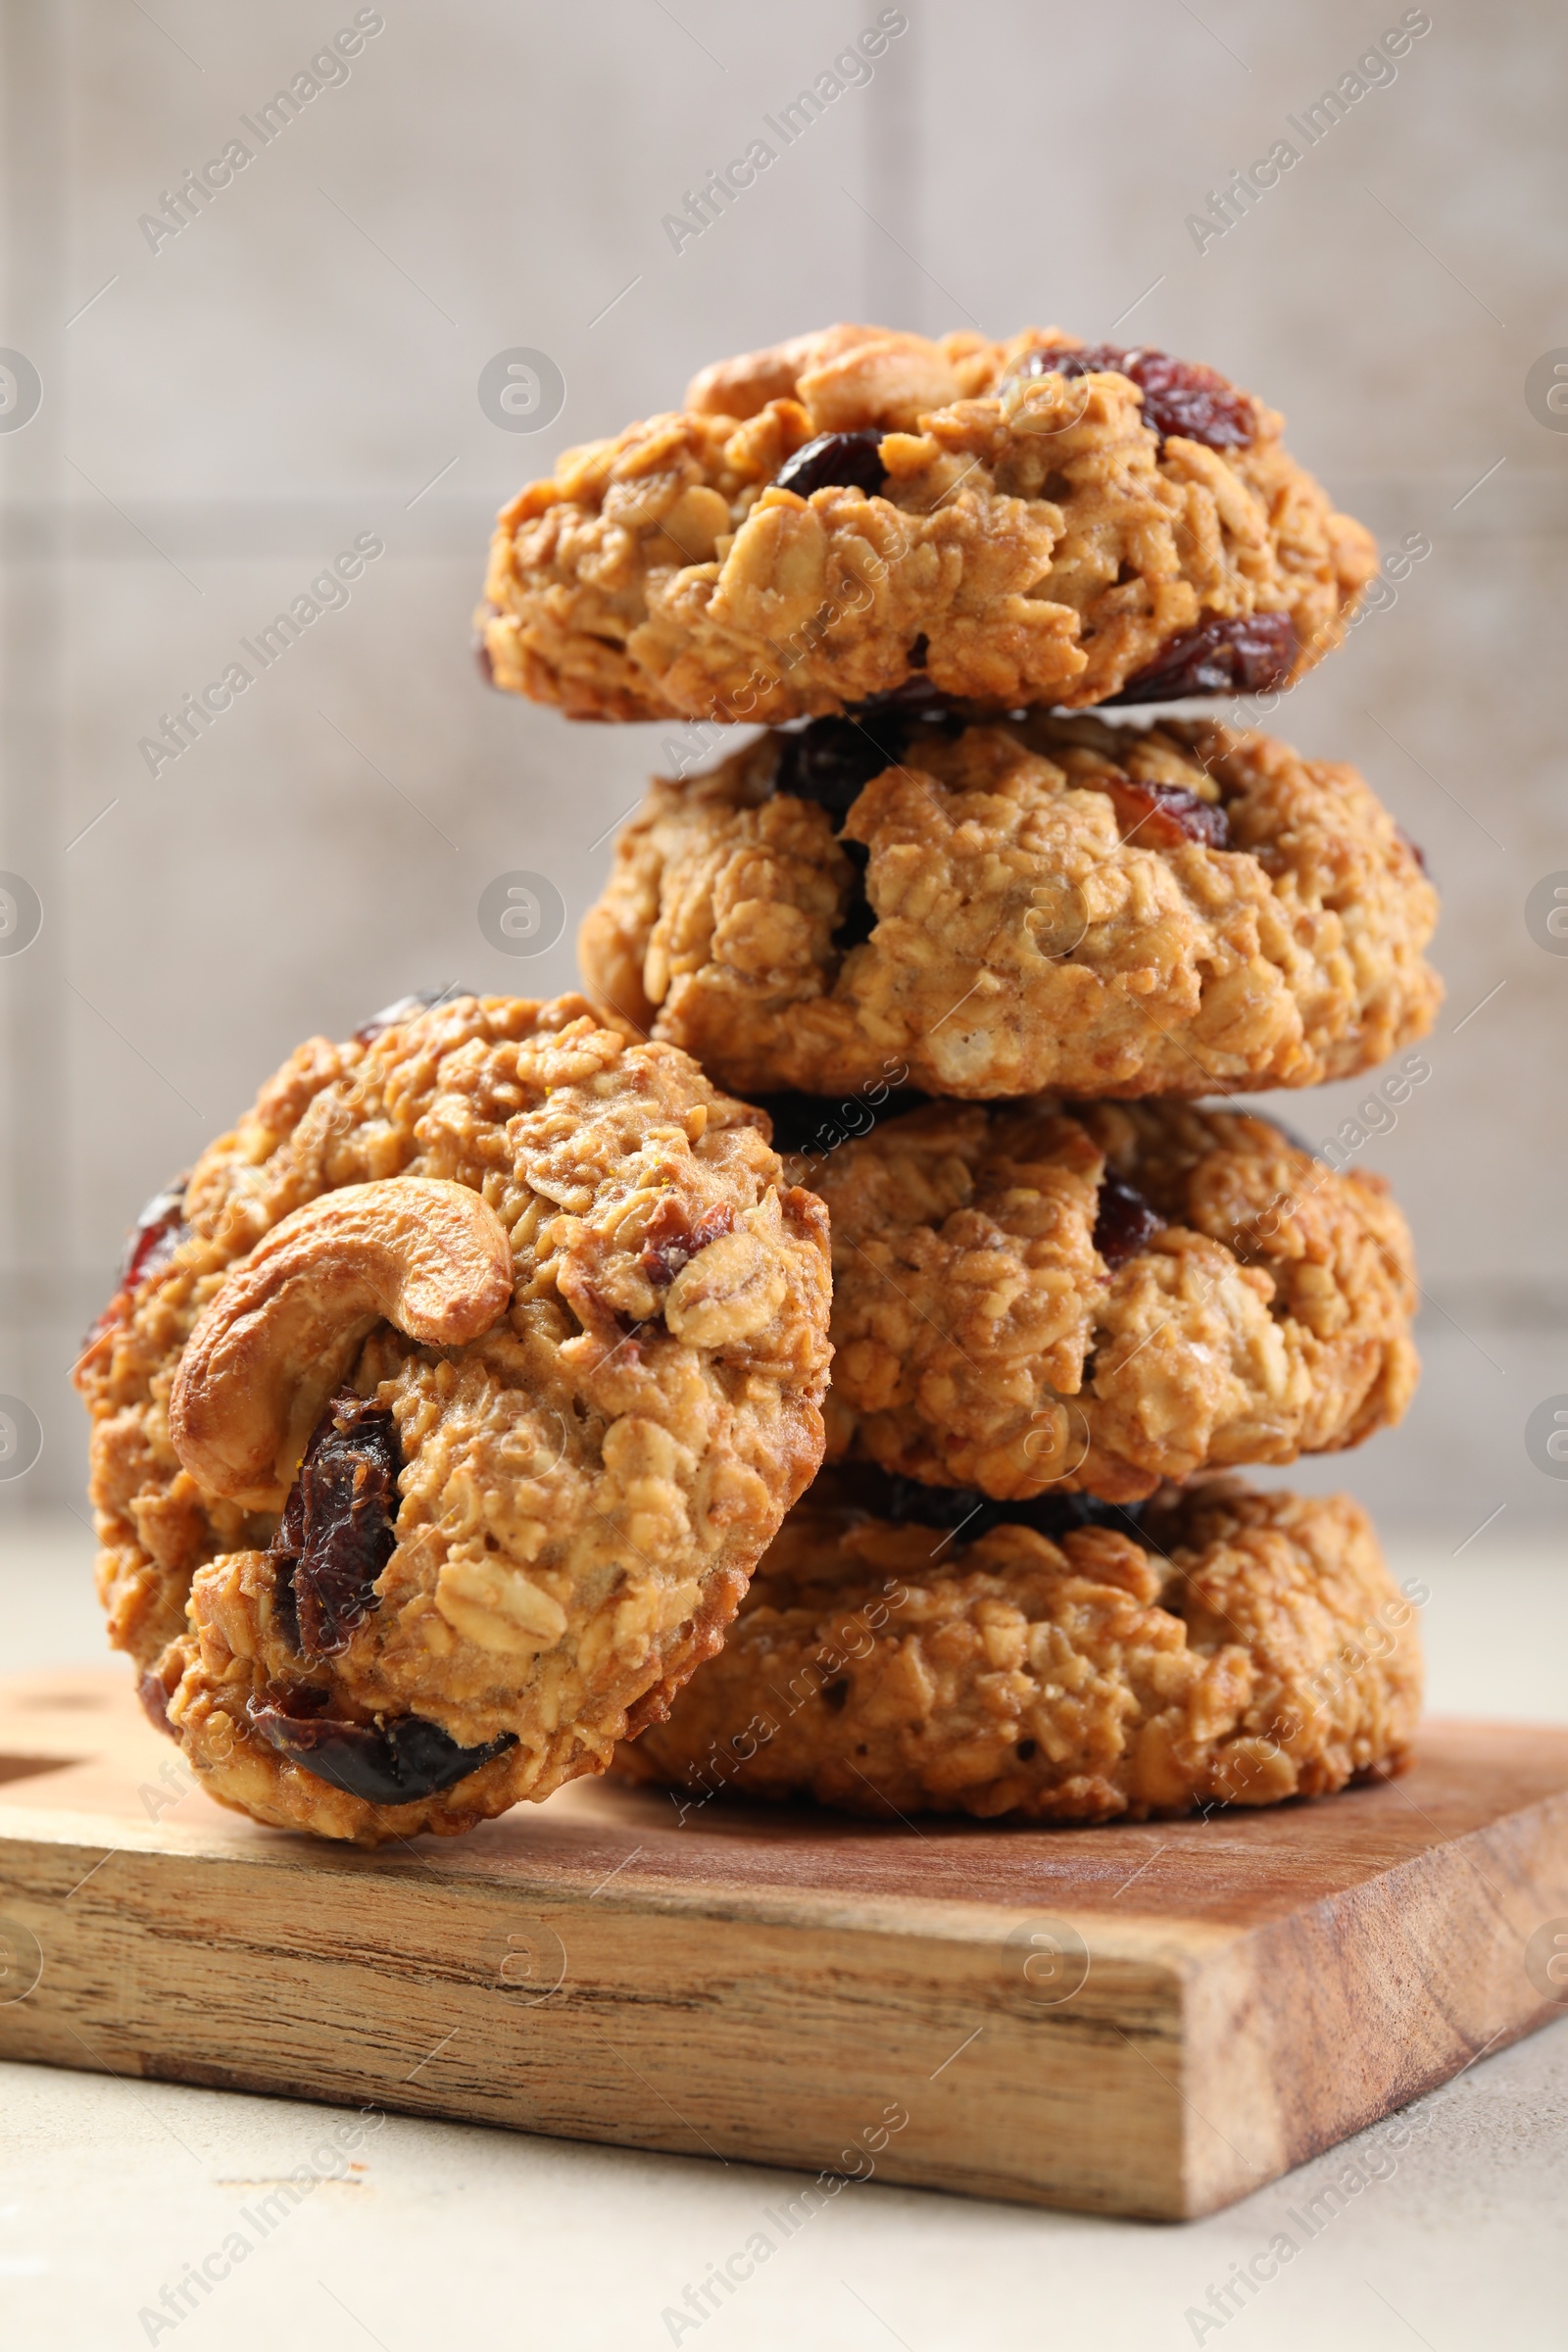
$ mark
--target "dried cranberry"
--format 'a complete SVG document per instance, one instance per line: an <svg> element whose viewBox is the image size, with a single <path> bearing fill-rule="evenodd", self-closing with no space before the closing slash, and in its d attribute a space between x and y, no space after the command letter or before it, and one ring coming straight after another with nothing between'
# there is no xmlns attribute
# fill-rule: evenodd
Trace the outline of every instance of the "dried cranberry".
<svg viewBox="0 0 1568 2352"><path fill-rule="evenodd" d="M1094 1246L1108 1268L1115 1269L1142 1250L1166 1221L1134 1186L1107 1167L1101 1182L1093 1239Z"/></svg>
<svg viewBox="0 0 1568 2352"><path fill-rule="evenodd" d="M979 1492L929 1486L866 1463L855 1463L825 1474L824 1482L832 1498L895 1525L916 1525L962 1535L965 1544L1000 1525L1021 1525L1052 1538L1084 1526L1109 1526L1136 1534L1142 1504L1118 1505L1083 1494L1042 1494L1025 1499L1000 1500Z"/></svg>
<svg viewBox="0 0 1568 2352"><path fill-rule="evenodd" d="M1267 612L1230 618L1217 618L1172 638L1144 669L1136 673L1108 703L1121 705L1175 700L1189 695L1261 693L1280 687L1289 677L1299 649L1294 622L1287 612Z"/></svg>
<svg viewBox="0 0 1568 2352"><path fill-rule="evenodd" d="M1054 373L1070 380L1093 370L1119 369L1121 353L1114 358L1106 357L1115 347L1098 346L1094 351L1053 347L1038 348L1030 351L1015 365L1004 380L1008 382L1036 380Z"/></svg>
<svg viewBox="0 0 1568 2352"><path fill-rule="evenodd" d="M875 427L820 434L793 454L774 478L774 486L791 491L804 499L826 486L842 486L859 489L868 497L879 494L887 477L879 456L882 432Z"/></svg>
<svg viewBox="0 0 1568 2352"><path fill-rule="evenodd" d="M1098 352L1082 355L1096 367L1110 367L1127 375L1143 391L1145 419L1163 439L1172 435L1193 439L1213 450L1250 447L1255 436L1255 413L1251 402L1216 371L1200 364L1184 362L1148 346L1113 355L1110 347L1103 347L1106 357Z"/></svg>
<svg viewBox="0 0 1568 2352"><path fill-rule="evenodd" d="M189 1231L182 1214L185 1190L189 1180L189 1171L183 1172L150 1200L141 1210L127 1238L121 1269L121 1289L134 1291L163 1270Z"/></svg>
<svg viewBox="0 0 1568 2352"><path fill-rule="evenodd" d="M1091 778L1096 788L1103 790L1112 801L1123 840L1136 839L1140 846L1171 850L1192 842L1217 851L1229 848L1228 820L1222 807L1204 801L1185 788L1157 783L1141 782L1117 773Z"/></svg>
<svg viewBox="0 0 1568 2352"><path fill-rule="evenodd" d="M77 1365L83 1364L96 1347L127 1314L127 1298L162 1274L191 1230L182 1217L184 1192L190 1176L187 1170L146 1203L127 1236L122 1258L117 1294L99 1315L78 1349Z"/></svg>
<svg viewBox="0 0 1568 2352"><path fill-rule="evenodd" d="M389 1029L415 1018L421 1012L467 992L449 987L437 990L414 992L399 999L375 1014L352 1033L355 1042L367 1048Z"/></svg>
<svg viewBox="0 0 1568 2352"><path fill-rule="evenodd" d="M304 1716L251 1700L248 1712L253 1727L268 1743L304 1771L368 1803L396 1806L427 1797L455 1785L516 1742L510 1733L481 1745L464 1747L436 1724L415 1715L368 1726L318 1715Z"/></svg>
<svg viewBox="0 0 1568 2352"><path fill-rule="evenodd" d="M1106 344L1076 351L1041 351L1030 354L1016 373L1027 377L1055 372L1072 379L1093 372L1117 371L1132 380L1142 393L1144 420L1164 439L1172 435L1191 439L1214 450L1250 447L1255 437L1255 414L1250 400L1210 368L1182 361L1151 347L1120 348Z"/></svg>
<svg viewBox="0 0 1568 2352"><path fill-rule="evenodd" d="M1410 837L1402 826L1396 823L1395 829L1397 838L1414 858L1421 873L1425 876L1429 870L1425 854L1421 847Z"/></svg>
<svg viewBox="0 0 1568 2352"><path fill-rule="evenodd" d="M660 1201L647 1222L639 1264L655 1288L665 1289L679 1271L707 1247L734 1229L734 1211L722 1204L709 1211L694 1227L685 1206L673 1194Z"/></svg>
<svg viewBox="0 0 1568 2352"><path fill-rule="evenodd" d="M401 1452L393 1414L345 1390L333 1399L312 1436L270 1552L277 1567L279 1612L303 1655L322 1657L339 1654L348 1646L355 1629L375 1604L373 1588L397 1544L394 1529Z"/></svg>

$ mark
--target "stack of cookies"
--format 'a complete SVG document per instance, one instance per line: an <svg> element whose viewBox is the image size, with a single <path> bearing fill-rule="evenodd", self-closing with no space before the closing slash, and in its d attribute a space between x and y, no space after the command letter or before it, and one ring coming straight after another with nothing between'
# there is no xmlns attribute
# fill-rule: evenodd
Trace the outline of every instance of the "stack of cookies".
<svg viewBox="0 0 1568 2352"><path fill-rule="evenodd" d="M1377 1177L1328 1165L1273 1122L1217 1106L1227 1096L1354 1075L1424 1035L1441 995L1424 956L1437 906L1417 854L1356 772L1201 715L1146 723L1079 714L1096 708L1283 691L1337 644L1376 560L1371 540L1284 451L1281 417L1205 367L1030 330L1003 344L841 326L707 368L683 408L569 454L500 517L480 627L493 681L585 717L767 723L705 773L656 782L581 932L581 964L594 1001L770 1113L789 1175L828 1204L834 1267L826 1467L762 1559L725 1647L617 1764L700 1799L727 1788L857 1810L1095 1820L1321 1792L1399 1763L1419 1705L1419 1645L1363 1511L1218 1474L1351 1446L1401 1416L1416 1378L1410 1239Z"/></svg>
<svg viewBox="0 0 1568 2352"><path fill-rule="evenodd" d="M1412 1617L1356 1504L1249 1489L1232 1471L1350 1446L1400 1416L1414 1384L1410 1241L1382 1184L1223 1099L1359 1073L1425 1033L1439 997L1423 956L1437 908L1418 858L1357 774L1203 716L1107 721L1090 708L1283 690L1336 643L1374 565L1372 545L1283 451L1279 417L1207 368L1031 330L1004 344L840 327L706 370L679 411L569 454L500 518L480 640L493 682L587 719L683 719L712 765L655 785L582 931L583 997L404 999L343 1041L308 1040L237 1123L146 1208L76 1375L90 1408L101 1598L148 1712L214 1796L264 1821L362 1842L456 1831L608 1768L670 1787L681 1811L726 1790L894 1814L1107 1821L1314 1793L1398 1766L1420 1702Z"/></svg>

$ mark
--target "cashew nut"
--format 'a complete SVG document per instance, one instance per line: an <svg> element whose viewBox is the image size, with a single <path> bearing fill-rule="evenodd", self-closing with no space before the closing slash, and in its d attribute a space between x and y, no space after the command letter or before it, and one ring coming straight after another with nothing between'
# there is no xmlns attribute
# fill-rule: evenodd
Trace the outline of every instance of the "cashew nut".
<svg viewBox="0 0 1568 2352"><path fill-rule="evenodd" d="M490 1329L509 1303L514 1275L509 1235L483 1198L469 1187L439 1179L396 1178L332 1190L282 1219L229 1274L197 1322L182 1356L170 1399L170 1429L179 1460L203 1487L256 1508L280 1508L318 1414L375 1323L385 1318L419 1344L461 1346Z"/></svg>
<svg viewBox="0 0 1568 2352"><path fill-rule="evenodd" d="M875 327L843 324L809 332L780 345L723 360L708 367L690 381L683 404L687 410L744 419L758 415L769 401L793 397L800 374L859 344L886 339Z"/></svg>
<svg viewBox="0 0 1568 2352"><path fill-rule="evenodd" d="M741 1227L706 1246L676 1274L665 1296L664 1314L668 1330L691 1346L720 1348L751 1338L774 1318L785 1298L786 1284L776 1249L770 1250L754 1227L761 1212L753 1212ZM770 1223L775 1229L780 1221L775 1203ZM776 1232L767 1233L767 1242L776 1241Z"/></svg>
<svg viewBox="0 0 1568 2352"><path fill-rule="evenodd" d="M879 423L913 431L921 415L957 401L961 388L957 374L941 351L919 336L891 333L817 360L798 377L797 395L809 411L817 431L839 431Z"/></svg>

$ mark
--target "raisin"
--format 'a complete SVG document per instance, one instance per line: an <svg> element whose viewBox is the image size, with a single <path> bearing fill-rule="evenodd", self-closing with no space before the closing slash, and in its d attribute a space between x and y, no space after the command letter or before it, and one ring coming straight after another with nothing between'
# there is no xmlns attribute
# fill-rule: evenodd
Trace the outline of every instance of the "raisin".
<svg viewBox="0 0 1568 2352"><path fill-rule="evenodd" d="M850 1677L841 1677L822 1686L818 1695L833 1712L841 1712L847 1702L852 1687Z"/></svg>
<svg viewBox="0 0 1568 2352"><path fill-rule="evenodd" d="M321 1715L306 1716L251 1700L248 1712L253 1727L268 1743L304 1771L368 1803L396 1806L416 1801L448 1788L516 1743L510 1733L481 1745L464 1747L434 1723L415 1715L380 1725L362 1725Z"/></svg>
<svg viewBox="0 0 1568 2352"><path fill-rule="evenodd" d="M841 956L869 940L878 918L870 903L866 886L869 853L866 846L858 842L841 840L840 845L855 870L851 891L842 915L832 934L832 947Z"/></svg>
<svg viewBox="0 0 1568 2352"><path fill-rule="evenodd" d="M1136 1535L1142 1504L1117 1505L1087 1494L1041 1494L1027 1499L1000 1500L974 1491L929 1486L866 1463L855 1463L826 1474L831 1494L873 1517L898 1525L915 1525L961 1535L965 1544L1000 1525L1021 1525L1052 1539L1085 1526L1105 1526Z"/></svg>
<svg viewBox="0 0 1568 2352"><path fill-rule="evenodd" d="M1038 1751L1038 1741L1030 1737L1015 1743L1015 1755L1018 1761L1027 1763L1032 1760Z"/></svg>
<svg viewBox="0 0 1568 2352"><path fill-rule="evenodd" d="M942 724L952 735L959 733L969 721L949 696L923 673L929 641L923 636L916 638L907 658L916 671L897 687L846 707L849 716L868 724L883 718Z"/></svg>
<svg viewBox="0 0 1568 2352"><path fill-rule="evenodd" d="M797 1093L753 1096L750 1101L765 1111L771 1121L773 1147L777 1152L825 1156L842 1144L869 1132L876 1122L920 1106L929 1099L911 1088L889 1089L875 1103L865 1094L836 1100Z"/></svg>
<svg viewBox="0 0 1568 2352"><path fill-rule="evenodd" d="M936 1529L954 1530L971 1519L985 1498L976 1491L931 1487L897 1474L878 1472L873 1475L881 1482L881 1493L866 1495L866 1506L896 1525L915 1524Z"/></svg>
<svg viewBox="0 0 1568 2352"><path fill-rule="evenodd" d="M163 1270L190 1230L183 1219L183 1201L190 1171L184 1171L149 1200L141 1210L127 1238L120 1274L121 1289L134 1291Z"/></svg>
<svg viewBox="0 0 1568 2352"><path fill-rule="evenodd" d="M1052 1497L1043 1495L1018 1505L999 1506L1018 1513L1024 1523L1042 1533L1068 1533L1080 1527L1103 1527L1136 1537L1140 1534L1143 1505L1142 1501L1119 1505L1092 1495L1081 1494Z"/></svg>
<svg viewBox="0 0 1568 2352"><path fill-rule="evenodd" d="M144 1712L152 1726L165 1736L177 1741L178 1734L169 1720L167 1709L169 1693L162 1678L156 1670L150 1670L139 1677L136 1688L138 1699Z"/></svg>
<svg viewBox="0 0 1568 2352"><path fill-rule="evenodd" d="M685 1206L674 1195L668 1195L657 1204L644 1230L644 1243L638 1262L654 1287L663 1289L701 1251L734 1228L734 1211L722 1204L709 1211L694 1227Z"/></svg>
<svg viewBox="0 0 1568 2352"><path fill-rule="evenodd" d="M879 494L887 478L879 454L882 432L876 427L819 434L794 453L774 478L774 486L791 491L804 499L826 486L842 486L859 489L868 497Z"/></svg>
<svg viewBox="0 0 1568 2352"><path fill-rule="evenodd" d="M1287 612L1265 612L1229 618L1217 618L1174 637L1107 702L1122 705L1173 700L1190 695L1268 692L1286 683L1299 649L1294 622Z"/></svg>
<svg viewBox="0 0 1568 2352"><path fill-rule="evenodd" d="M808 801L823 808L839 833L864 786L889 766L898 764L920 732L935 728L950 736L961 733L964 723L923 681L911 681L911 688L869 700L843 716L812 720L801 729L781 735L771 790ZM833 936L833 947L841 955L868 940L877 920L864 888L869 854L865 845L841 839L840 846L858 872L851 894Z"/></svg>
<svg viewBox="0 0 1568 2352"><path fill-rule="evenodd" d="M291 1683L269 1692L264 1699L253 1699L248 1702L248 1711L253 1718L263 1708L272 1707L291 1719L312 1719L326 1715L332 1700L332 1691L328 1689Z"/></svg>
<svg viewBox="0 0 1568 2352"><path fill-rule="evenodd" d="M410 993L381 1009L352 1033L354 1042L368 1048L389 1029L408 1021L443 1003L471 992L449 987Z"/></svg>
<svg viewBox="0 0 1568 2352"><path fill-rule="evenodd" d="M868 707L866 717L830 717L816 720L781 738L772 790L821 807L839 832L865 784L902 757L909 721L902 714ZM833 946L841 954L868 939L876 921L863 885L869 855L863 844L840 842L857 870L850 897L834 936Z"/></svg>
<svg viewBox="0 0 1568 2352"><path fill-rule="evenodd" d="M903 713L867 705L861 716L827 717L810 721L804 728L782 736L771 790L820 806L840 828L866 783L903 758L910 723Z"/></svg>
<svg viewBox="0 0 1568 2352"><path fill-rule="evenodd" d="M401 1454L393 1414L346 1390L334 1398L312 1435L270 1552L276 1565L279 1615L303 1655L325 1658L347 1649L355 1629L375 1604L373 1588L397 1544L394 1527Z"/></svg>
<svg viewBox="0 0 1568 2352"><path fill-rule="evenodd" d="M1175 850L1189 841L1217 851L1229 849L1229 826L1224 809L1182 787L1136 781L1118 773L1085 779L1111 798L1124 841L1134 839L1143 847Z"/></svg>
<svg viewBox="0 0 1568 2352"><path fill-rule="evenodd" d="M1144 420L1163 439L1175 434L1215 450L1250 447L1255 437L1255 414L1251 400L1203 364L1183 362L1149 346L1124 349L1106 344L1076 351L1043 351L1032 353L1016 372L1027 377L1056 372L1070 379L1092 372L1113 371L1127 376L1142 392Z"/></svg>
<svg viewBox="0 0 1568 2352"><path fill-rule="evenodd" d="M1164 1227L1166 1221L1134 1186L1107 1167L1101 1183L1093 1240L1094 1246L1109 1269L1115 1269L1146 1248L1150 1240Z"/></svg>
<svg viewBox="0 0 1568 2352"><path fill-rule="evenodd" d="M277 1552L275 1540L270 1555L275 1560L275 1571L272 1608L273 1616L290 1649L298 1653L302 1647L295 1581L297 1559L294 1555Z"/></svg>
<svg viewBox="0 0 1568 2352"><path fill-rule="evenodd" d="M969 719L924 678L914 677L900 688L851 707L843 715L810 721L805 726L781 735L771 790L821 805L840 827L866 783L917 748L921 737L938 734L951 741L962 733Z"/></svg>

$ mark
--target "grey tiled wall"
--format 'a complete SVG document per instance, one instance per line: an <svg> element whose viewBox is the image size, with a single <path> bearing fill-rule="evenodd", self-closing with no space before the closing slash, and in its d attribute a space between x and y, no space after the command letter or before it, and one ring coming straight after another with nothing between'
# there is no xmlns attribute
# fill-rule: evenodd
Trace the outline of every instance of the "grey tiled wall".
<svg viewBox="0 0 1568 2352"><path fill-rule="evenodd" d="M236 1111L300 1036L341 1030L409 986L454 981L547 992L572 979L571 932L666 731L582 727L481 691L466 645L493 508L557 449L670 402L702 361L842 316L1004 332L1033 319L1207 357L1289 411L1292 447L1388 540L1423 530L1433 553L1278 718L1307 752L1357 760L1428 853L1446 899L1438 954L1451 992L1423 1086L1365 1157L1393 1177L1423 1250L1428 1379L1409 1422L1351 1460L1304 1466L1302 1483L1348 1480L1388 1517L1462 1541L1473 1527L1551 1526L1568 1492L1526 1457L1527 1414L1568 1384L1568 1234L1561 1207L1567 962L1532 943L1522 910L1537 878L1568 865L1562 742L1568 441L1526 407L1528 369L1568 336L1562 286L1564 21L1544 0L1500 11L1433 0L1431 26L1239 222L1200 251L1186 219L1401 19L1391 0L1042 8L1033 0L910 5L868 80L845 89L724 217L675 250L662 220L880 15L845 0L760 11L729 0L388 2L349 69L265 147L240 125L357 15L329 0L241 10L210 0L11 0L4 17L6 257L0 340L38 368L43 407L0 441L6 698L0 868L24 875L44 906L38 939L0 960L0 1387L37 1411L45 1450L26 1478L0 1482L0 1508L80 1500L82 1431L65 1375L136 1204ZM362 532L386 553L178 761L150 776L137 742ZM569 909L565 935L531 962L496 953L474 919L485 882L514 866L550 874ZM511 345L546 350L565 375L564 410L538 439L498 430L475 398L484 362ZM258 151L198 219L153 251L138 218L234 135ZM1296 1126L1328 1135L1363 1088L1287 1103Z"/></svg>

